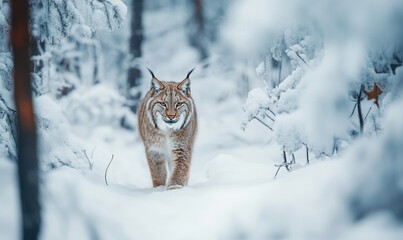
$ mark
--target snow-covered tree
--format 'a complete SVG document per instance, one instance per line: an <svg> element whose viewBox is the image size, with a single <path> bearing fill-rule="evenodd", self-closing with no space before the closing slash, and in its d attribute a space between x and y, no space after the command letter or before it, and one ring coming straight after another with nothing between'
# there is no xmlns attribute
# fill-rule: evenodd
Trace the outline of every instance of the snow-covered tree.
<svg viewBox="0 0 403 240"><path fill-rule="evenodd" d="M16 138L15 131L15 108L12 99L12 78L11 78L13 63L9 45L9 41L8 39L10 27L8 14L9 14L9 5L3 1L0 1L0 132L1 130L0 139L0 144L1 154L11 159L16 159L15 138Z"/></svg>
<svg viewBox="0 0 403 240"><path fill-rule="evenodd" d="M99 82L99 72L102 71L99 64L99 47L97 42L92 39L93 33L99 30L104 29L115 30L121 26L127 12L127 8L122 1L118 0L92 1L87 0L83 1L70 0L66 1L51 1L44 3L41 1L31 0L33 15L32 25L33 39L32 44L34 56L36 70L35 74L39 75L41 82L36 85L40 88L44 86L50 91L49 85L59 81L60 91L64 92L68 89L77 88L77 78L84 79L88 78L94 83ZM65 77L61 76L64 72ZM74 75L76 80L72 79Z"/></svg>
<svg viewBox="0 0 403 240"><path fill-rule="evenodd" d="M63 0L45 2L36 0L30 1L31 9L31 52L33 64L33 71L32 75L34 91L39 98L35 99L37 106L36 120L41 138L41 154L43 155L42 168L47 169L63 165L86 169L88 163L80 143L73 136L68 134L69 124L55 99L68 95L73 89L88 88L102 80L102 71L100 62L102 58L98 40L93 38L95 32L101 29L115 30L123 24L127 10L125 4L120 0L91 1ZM9 27L8 2L0 1L0 55L0 78L1 82L0 91L1 103L0 107L1 123L1 148L10 159L15 159L14 128L13 124L15 115L15 111L10 99L12 86L11 82L12 60L8 43ZM66 136L64 140L55 136ZM54 141L59 138L62 142Z"/></svg>
<svg viewBox="0 0 403 240"><path fill-rule="evenodd" d="M242 123L242 128L246 127L251 120L256 119L271 130L275 141L282 146L285 152L292 153L302 148L313 153L316 157L325 156L331 156L344 148L361 133L366 135L377 134L382 130L382 113L390 101L388 95L393 85L392 77L397 69L401 64L401 46L398 42L391 45L376 44L376 47L364 53L366 60L356 59L355 65L360 61L359 70L350 75L346 74L350 71L349 66L340 66L339 70L335 72L333 60L331 56L339 58L345 57L336 52L324 36L325 29L321 29L310 20L295 26L287 27L273 42L270 48L270 58L279 63L278 67L269 70L279 72L277 79L271 74L267 74L265 69L266 63L261 63L256 70L258 76L265 79L265 87L252 90L244 106L245 113ZM291 71L288 73L281 69L281 63L290 63ZM323 86L318 76L326 76L330 84ZM345 46L343 50L356 51L350 46ZM339 78L348 78L348 81L337 83ZM346 62L354 61L346 58ZM263 75L269 75L268 79Z"/></svg>
<svg viewBox="0 0 403 240"><path fill-rule="evenodd" d="M312 30L300 26L288 29L278 36L270 48L270 57L279 64L277 69L269 69L278 71L278 78L273 78L265 79L266 87L252 90L249 94L244 107L245 114L242 123L242 128L245 129L247 125L251 120L256 119L273 131L275 141L283 147L284 156L286 152L291 154L303 147L308 147L308 141L306 133L304 131L304 120L299 109L300 102L303 97L304 83L303 79L307 71L317 64L321 57L322 52L322 38L313 39L312 35ZM282 63L291 65L291 73L283 78L281 74L285 72L282 68ZM258 67L256 70L258 74L262 74L262 70ZM319 149L316 153L321 155L323 149ZM267 64L261 63L260 67ZM310 149L314 149L314 147L309 146Z"/></svg>

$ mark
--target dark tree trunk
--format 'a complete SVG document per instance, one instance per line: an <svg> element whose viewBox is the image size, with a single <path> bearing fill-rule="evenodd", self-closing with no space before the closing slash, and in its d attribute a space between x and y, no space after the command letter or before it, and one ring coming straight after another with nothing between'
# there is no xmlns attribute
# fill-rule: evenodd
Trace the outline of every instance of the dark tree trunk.
<svg viewBox="0 0 403 240"><path fill-rule="evenodd" d="M189 0L192 2L193 12L192 18L190 22L191 27L190 31L191 30L189 34L190 44L198 50L201 61L202 60L208 57L208 53L206 47L205 23L204 19L203 6L203 1L201 0Z"/></svg>
<svg viewBox="0 0 403 240"><path fill-rule="evenodd" d="M22 219L22 239L38 239L41 222L39 196L39 181L36 132L33 109L32 98L32 92L30 76L31 66L29 50L30 44L29 39L29 9L28 0L13 0L11 4L11 43L13 51L14 63L13 80L14 78L14 96L17 113L17 145L18 167L18 173Z"/></svg>
<svg viewBox="0 0 403 240"><path fill-rule="evenodd" d="M142 56L142 48L141 50L143 39L143 25L142 21L143 13L143 8L144 0L133 0L132 3L131 33L130 42L130 52L133 58L138 58ZM128 86L129 91L128 96L132 103L131 106L132 111L136 112L141 95L140 89L141 81L141 71L137 64L130 67L128 73ZM136 87L138 91L133 91Z"/></svg>

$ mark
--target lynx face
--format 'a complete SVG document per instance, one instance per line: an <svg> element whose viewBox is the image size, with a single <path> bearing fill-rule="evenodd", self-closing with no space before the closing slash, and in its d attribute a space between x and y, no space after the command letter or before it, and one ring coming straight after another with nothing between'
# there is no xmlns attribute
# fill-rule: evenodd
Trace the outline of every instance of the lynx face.
<svg viewBox="0 0 403 240"><path fill-rule="evenodd" d="M163 82L153 78L150 91L152 96L147 104L149 118L156 128L164 131L169 129L174 130L179 130L185 127L188 123L192 116L194 106L191 98L190 97L190 80L186 79L180 83L170 82Z"/></svg>

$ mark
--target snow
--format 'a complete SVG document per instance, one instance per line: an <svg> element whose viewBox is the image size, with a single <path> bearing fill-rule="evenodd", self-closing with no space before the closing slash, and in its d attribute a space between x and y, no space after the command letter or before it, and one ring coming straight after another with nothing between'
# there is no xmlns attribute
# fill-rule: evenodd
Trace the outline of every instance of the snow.
<svg viewBox="0 0 403 240"><path fill-rule="evenodd" d="M4 204L0 208L1 212L0 217L0 225L2 230L0 232L0 239L18 239L19 223L20 222L19 215L19 198L17 189L17 179L16 174L17 170L14 164L7 159L2 156L0 163L0 169L1 173L0 177L1 183L0 195L2 196L2 201Z"/></svg>
<svg viewBox="0 0 403 240"><path fill-rule="evenodd" d="M260 88L257 88L252 90L248 93L248 97L245 104L243 108L245 112L245 116L246 118L243 122L243 130L246 126L247 122L251 120L251 119L259 114L262 110L262 109L266 109L270 107L269 100L266 91Z"/></svg>
<svg viewBox="0 0 403 240"><path fill-rule="evenodd" d="M139 140L133 132L118 129L108 126L98 128L87 141L86 146L89 151L97 144L92 158L95 167L82 173L68 167L64 167L48 172L44 177L44 228L42 233L43 239L54 239L63 235L65 239L91 239L94 235L106 239L232 239L246 235L248 239L268 239L281 237L287 239L355 239L382 232L383 239L398 239L401 233L400 226L386 213L380 213L357 223L356 228L351 221L348 197L354 189L351 185L353 175L346 171L351 163L349 159L318 162L309 167L297 170L290 174L282 170L278 178L273 180L276 169L273 164L281 161L280 147L275 145L258 144L253 146L240 140L232 142L222 142L227 136L215 137L211 129L214 125L201 116L203 123L198 130L202 133L197 142L191 172L189 186L179 190L167 191L162 188L152 189L143 149ZM7 202L17 202L9 191L15 191L11 186L1 190ZM104 172L112 154L114 159L108 172L109 187L103 182ZM16 234L16 219L7 234L7 239L13 239ZM17 207L15 203L5 212L6 216L16 216ZM2 163L3 172L15 171L14 165ZM3 175L3 182L13 182L14 174ZM231 130L218 133L229 135Z"/></svg>
<svg viewBox="0 0 403 240"><path fill-rule="evenodd" d="M382 49L375 33L385 34L385 43L399 35L393 19L401 19L402 4L394 0L385 4L381 1L301 1L255 0L230 3L218 35L220 42L210 48L218 53L200 64L197 51L188 45L185 24L188 10L181 3L153 1L145 13L145 39L142 58L129 62L124 42L128 38L127 27L123 21L128 10L121 0L96 1L90 9L87 1L72 1L68 12L70 39L62 38L63 48L50 50L54 56L71 59L83 57L81 63L88 67L81 78L70 72L51 71L53 78L69 79L78 87L68 95L60 99L51 91L35 98L36 119L40 141L42 210L43 224L41 239L249 239L348 239L372 239L399 240L403 234L403 212L401 202L403 198L403 165L402 161L403 129L402 68L396 68L396 75L386 73L378 74L371 68L374 60L380 70L389 63L394 51ZM144 150L136 129L136 116L128 110L128 103L119 91L128 65L135 63L150 67L159 79L180 82L192 67L197 66L191 77L191 89L198 115L198 132L194 149L188 186L169 191L162 187L153 189ZM20 222L16 165L6 154L13 154L11 134L4 117L0 118L0 195L3 203L0 209L0 239L18 239ZM379 110L370 101L362 100L363 113L372 108L365 125L363 136L357 137L350 133L357 130L357 115L349 116L354 104L349 98L348 91L356 91L361 84L370 87L377 81L384 83ZM97 28L108 28L104 11L115 12L111 30L123 24L123 29L109 34L96 32ZM7 82L11 63L9 55L0 53L0 77ZM11 98L10 87L2 84L0 110L4 113ZM272 79L279 67L267 68L270 58L284 63L281 79ZM105 69L99 75L102 82L93 86L91 70L102 63ZM283 151L289 159L294 155L296 161L288 172L283 165ZM105 59L87 60L93 56L86 50L99 47L95 54L104 54ZM150 76L144 74L143 93L151 86ZM253 61L248 57L262 53L266 59ZM233 57L220 56L229 49ZM306 159L306 148L311 156L309 165ZM373 17L374 10L379 10L378 18ZM239 91L251 90L247 96ZM101 48L95 38L101 38ZM370 47L377 49L368 55ZM390 28L381 28L393 22Z"/></svg>

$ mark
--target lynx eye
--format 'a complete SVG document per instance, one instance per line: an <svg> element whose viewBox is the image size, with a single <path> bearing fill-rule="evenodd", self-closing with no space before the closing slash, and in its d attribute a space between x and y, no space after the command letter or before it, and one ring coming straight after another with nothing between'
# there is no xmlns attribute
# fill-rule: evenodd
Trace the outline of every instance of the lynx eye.
<svg viewBox="0 0 403 240"><path fill-rule="evenodd" d="M165 102L159 102L159 103L162 107L166 107L167 106Z"/></svg>
<svg viewBox="0 0 403 240"><path fill-rule="evenodd" d="M178 102L177 104L176 102L176 107L179 107L183 105L183 102Z"/></svg>

